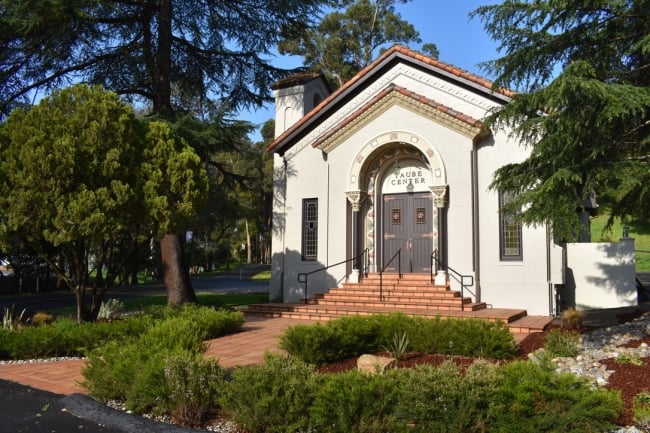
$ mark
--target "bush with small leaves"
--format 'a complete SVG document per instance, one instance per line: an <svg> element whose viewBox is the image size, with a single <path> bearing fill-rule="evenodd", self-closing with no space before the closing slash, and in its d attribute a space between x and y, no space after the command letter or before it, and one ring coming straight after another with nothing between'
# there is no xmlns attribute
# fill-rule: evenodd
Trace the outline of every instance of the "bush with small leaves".
<svg viewBox="0 0 650 433"><path fill-rule="evenodd" d="M265 364L245 367L237 367L232 374L232 380L227 383L221 405L224 411L241 429L251 433L274 433L304 431L309 431L312 423L308 414L313 401L314 395L320 387L320 377L311 366L296 359L267 353L265 357Z"/></svg>
<svg viewBox="0 0 650 433"><path fill-rule="evenodd" d="M650 392L645 391L635 395L632 402L633 404L632 409L634 420L637 426L644 429L644 431L650 431Z"/></svg>
<svg viewBox="0 0 650 433"><path fill-rule="evenodd" d="M501 359L509 357L516 353L516 344L512 335L505 324L501 322L491 322L475 319L432 319L420 317L411 317L401 314L358 316L332 320L323 325L299 325L288 328L281 336L279 346L290 354L306 362L319 365L378 351L391 344L391 338L398 332L402 332L409 343L410 349L416 352L474 356Z"/></svg>
<svg viewBox="0 0 650 433"><path fill-rule="evenodd" d="M367 375L355 369L344 373L325 376L323 385L319 388L310 412L316 431L322 431L332 433L371 433L394 432L393 420L396 401L399 372L395 370L379 375Z"/></svg>
<svg viewBox="0 0 650 433"><path fill-rule="evenodd" d="M469 367L465 373L450 360L438 366L420 366L413 369L406 369L401 372L400 378L398 403L396 409L396 419L392 431L402 431L428 433L460 433L478 431L483 431L487 420L487 409L493 393L498 389L499 375L499 367L493 363L478 361Z"/></svg>
<svg viewBox="0 0 650 433"><path fill-rule="evenodd" d="M629 354L626 353L618 355L615 359L615 361L622 364L631 364L636 366L640 366L644 365L644 363L640 356L636 354Z"/></svg>
<svg viewBox="0 0 650 433"><path fill-rule="evenodd" d="M557 329L553 329L549 331L544 347L549 354L554 357L575 357L579 352L579 347L581 335L575 331L569 331Z"/></svg>
<svg viewBox="0 0 650 433"><path fill-rule="evenodd" d="M569 373L558 373L530 362L516 361L502 367L502 378L499 382L499 387L493 394L489 404L487 430L502 433L552 433L597 432L610 431L622 410L622 402L619 394L602 388L592 389L586 380Z"/></svg>
<svg viewBox="0 0 650 433"><path fill-rule="evenodd" d="M153 321L147 330L136 337L111 342L91 352L82 373L85 379L83 384L96 399L103 400L119 399L123 401L128 408L138 413L149 411L162 414L166 409L163 396L169 395L169 387L165 378L165 367L167 360L202 353L204 348L204 340L231 332L243 321L241 314L197 306L188 306L181 308L174 308Z"/></svg>
<svg viewBox="0 0 650 433"><path fill-rule="evenodd" d="M205 358L200 354L185 353L177 356L168 357L164 364L164 375L168 392L164 397L166 408L172 417L180 421L185 425L194 426L200 425L208 415L219 407L219 401L223 393L226 377L226 371L221 367L216 359Z"/></svg>

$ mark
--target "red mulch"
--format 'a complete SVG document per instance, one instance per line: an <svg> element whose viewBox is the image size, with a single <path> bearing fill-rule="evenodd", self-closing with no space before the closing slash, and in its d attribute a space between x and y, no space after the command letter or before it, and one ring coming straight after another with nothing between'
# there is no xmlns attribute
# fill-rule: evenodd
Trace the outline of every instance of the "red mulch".
<svg viewBox="0 0 650 433"><path fill-rule="evenodd" d="M642 358L643 366L637 366L630 363L617 362L613 359L601 361L606 365L608 370L616 371L609 378L608 389L620 391L625 409L623 413L617 421L617 425L626 426L634 425L631 408L633 397L643 391L650 392L650 358ZM474 362L474 358L457 356L411 353L406 356L404 360L397 362L397 368L409 368L420 364L439 365L445 361L451 360L461 367L465 367ZM527 359L528 354L544 346L548 331L546 332L530 334L520 342L518 354L511 360L520 359ZM321 367L319 371L329 373L342 372L356 368L357 358L353 358ZM650 335L641 340L631 341L624 346L628 347L637 347L644 342L650 345Z"/></svg>

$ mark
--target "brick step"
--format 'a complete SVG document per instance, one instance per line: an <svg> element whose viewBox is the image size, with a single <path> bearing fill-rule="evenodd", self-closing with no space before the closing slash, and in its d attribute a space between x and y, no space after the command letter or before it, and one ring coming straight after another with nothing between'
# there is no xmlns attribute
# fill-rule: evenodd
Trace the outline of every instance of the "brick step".
<svg viewBox="0 0 650 433"><path fill-rule="evenodd" d="M399 283L393 282L388 283L384 282L381 286L382 290L396 290L427 291L442 292L450 290L448 286L434 285L425 283L407 282L403 282ZM344 288L348 290L365 290L374 289L379 290L380 286L378 282L373 282L365 281L360 283L343 283L340 288Z"/></svg>
<svg viewBox="0 0 650 433"><path fill-rule="evenodd" d="M447 290L443 291L419 290L386 289L380 290L377 288L332 288L327 293L313 295L316 296L331 296L329 295L356 297L364 297L362 296L379 298L381 296L404 296L418 298L452 298L460 296L460 292Z"/></svg>
<svg viewBox="0 0 650 433"><path fill-rule="evenodd" d="M430 302L426 304L413 303L393 301L380 301L376 300L372 301L349 301L323 300L319 301L317 305L322 306L348 307L379 308L391 309L396 311L413 310L439 310L439 311L468 309L472 308L476 309L485 308L485 303L478 303L472 304L471 299L465 297L465 301L461 305L460 298L457 302L441 303L436 303Z"/></svg>
<svg viewBox="0 0 650 433"><path fill-rule="evenodd" d="M448 294L438 296L429 294L407 294L401 293L391 294L384 294L381 296L377 293L366 294L362 295L333 293L329 293L314 296L319 303L323 300L334 301L344 301L357 302L361 301L365 302L380 301L402 302L423 304L440 302L441 303L457 303L461 302L461 297L459 292L451 292Z"/></svg>
<svg viewBox="0 0 650 433"><path fill-rule="evenodd" d="M371 273L361 279L360 283L370 282L373 284L379 284L380 280L385 284L390 283L394 283L396 282L400 284L407 283L428 284L433 285L430 274L404 274L400 277L397 273L388 273L384 274L380 279L379 273Z"/></svg>
<svg viewBox="0 0 650 433"><path fill-rule="evenodd" d="M510 326L514 323L517 333L538 332L541 321L537 320L531 330L526 329L526 322L516 322L526 315L526 310L493 308L481 308L477 310L466 309L465 311L455 310L439 310L411 309L404 311L399 311L391 308L349 307L335 307L289 303L290 304L250 304L247 309L243 310L245 315L280 318L288 318L324 321L346 316L357 315L385 314L399 312L411 316L417 316L447 318L473 318L490 321L502 321ZM549 324L552 318L543 318L550 319Z"/></svg>
<svg viewBox="0 0 650 433"><path fill-rule="evenodd" d="M554 318L550 316L524 316L508 324L511 330L511 332L516 333L527 334L544 331L549 324L551 324Z"/></svg>

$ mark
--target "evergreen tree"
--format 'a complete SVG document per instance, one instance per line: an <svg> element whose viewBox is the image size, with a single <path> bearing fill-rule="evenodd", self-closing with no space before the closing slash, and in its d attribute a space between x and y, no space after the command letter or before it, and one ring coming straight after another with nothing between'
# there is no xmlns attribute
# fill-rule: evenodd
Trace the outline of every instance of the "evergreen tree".
<svg viewBox="0 0 650 433"><path fill-rule="evenodd" d="M101 85L135 101L145 104L158 119L173 121L197 107L210 107L215 99L217 106L225 104L233 110L255 106L271 100L270 83L287 75L287 71L273 67L270 63L272 49L281 38L304 29L318 10L321 0L243 2L239 0L117 0L108 2L99 0L28 0L22 1L0 0L0 65L0 114L5 116L17 105L30 104L34 96L79 80ZM173 299L190 299L194 297L187 270L182 264L182 246L179 234L171 232L161 238L161 254L166 265L163 270L169 292L179 292Z"/></svg>
<svg viewBox="0 0 650 433"><path fill-rule="evenodd" d="M140 226L153 225L164 235L196 211L205 196L207 185L198 157L192 149L173 136L168 126L160 122L142 123L135 118L131 108L114 93L104 91L99 87L78 85L54 93L29 110L15 109L0 130L0 148L2 155L0 171L0 246L5 249L35 251L75 293L78 320L95 320L104 294L123 270L127 254Z"/></svg>
<svg viewBox="0 0 650 433"><path fill-rule="evenodd" d="M521 221L531 224L550 223L557 240L573 240L579 235L580 225L576 211L592 193L614 190L612 208L613 216L632 216L647 219L650 215L650 138L650 0L589 0L561 1L553 0L519 1L507 0L498 5L479 7L472 15L481 18L490 37L501 42L502 57L483 65L496 78L494 86L511 88L517 91L511 102L490 116L486 122L493 128L506 128L532 152L523 162L508 165L497 171L491 188L517 193L510 205L510 210L520 210Z"/></svg>
<svg viewBox="0 0 650 433"><path fill-rule="evenodd" d="M419 34L411 24L403 20L395 10L395 3L405 3L410 0L342 0L335 3L336 9L324 16L317 27L307 29L303 32L292 34L279 45L280 53L304 56L304 64L311 69L323 72L330 83L335 88L340 87L359 71L373 60L378 49L385 49L396 43L408 44L421 42ZM430 54L438 54L435 44L426 44L424 48Z"/></svg>

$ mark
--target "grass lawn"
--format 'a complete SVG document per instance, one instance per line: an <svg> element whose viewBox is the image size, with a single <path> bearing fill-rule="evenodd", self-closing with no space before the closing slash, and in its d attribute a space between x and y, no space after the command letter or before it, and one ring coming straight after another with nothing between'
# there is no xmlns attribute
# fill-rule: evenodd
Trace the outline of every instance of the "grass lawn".
<svg viewBox="0 0 650 433"><path fill-rule="evenodd" d="M637 222L631 222L629 225L629 235L635 239L636 267L636 272L650 272L650 224ZM606 242L617 241L622 237L623 231L623 226L619 219L615 222L610 231L605 231L605 226L609 215L604 213L596 217L591 220L591 234L593 242Z"/></svg>
<svg viewBox="0 0 650 433"><path fill-rule="evenodd" d="M200 305L206 305L229 308L236 308L258 303L268 303L268 293L254 293L228 294L197 292L196 294ZM163 294L159 295L144 296L135 298L130 298L123 300L126 311L138 311L150 306L154 306L158 305L163 306L167 304L167 296ZM48 311L58 316L76 316L76 307L66 307ZM105 300L111 299L109 295Z"/></svg>

